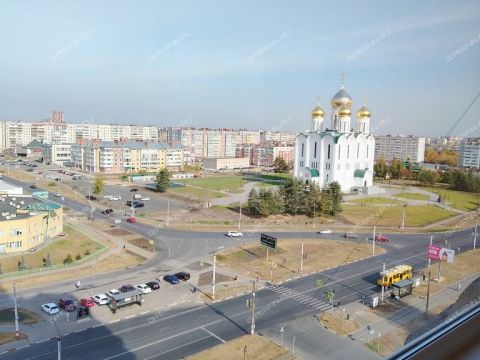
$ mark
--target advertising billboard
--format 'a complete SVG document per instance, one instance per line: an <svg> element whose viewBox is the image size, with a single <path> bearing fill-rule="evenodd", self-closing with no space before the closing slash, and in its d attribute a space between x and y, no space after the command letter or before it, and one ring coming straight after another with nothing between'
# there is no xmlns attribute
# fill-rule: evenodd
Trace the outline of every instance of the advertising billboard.
<svg viewBox="0 0 480 360"><path fill-rule="evenodd" d="M277 238L262 233L261 236L260 240L260 244L270 248L275 249L276 248Z"/></svg>
<svg viewBox="0 0 480 360"><path fill-rule="evenodd" d="M454 257L455 251L451 249L444 248L434 245L429 245L428 250L428 254L427 252L428 259L434 260L445 261L452 263L454 262Z"/></svg>

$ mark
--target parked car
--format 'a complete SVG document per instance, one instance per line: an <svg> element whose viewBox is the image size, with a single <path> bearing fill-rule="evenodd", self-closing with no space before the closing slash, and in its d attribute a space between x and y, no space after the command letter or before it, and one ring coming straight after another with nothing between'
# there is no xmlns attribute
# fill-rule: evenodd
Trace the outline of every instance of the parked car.
<svg viewBox="0 0 480 360"><path fill-rule="evenodd" d="M112 195L104 195L103 199L104 198L105 199L112 200Z"/></svg>
<svg viewBox="0 0 480 360"><path fill-rule="evenodd" d="M117 289L112 289L108 291L106 295L112 297L115 295L119 295L122 293Z"/></svg>
<svg viewBox="0 0 480 360"><path fill-rule="evenodd" d="M171 274L166 274L168 275L164 275L163 280L171 284L176 285L174 284L179 284L180 281L175 275Z"/></svg>
<svg viewBox="0 0 480 360"><path fill-rule="evenodd" d="M325 229L318 231L318 234L332 234L332 231L329 229Z"/></svg>
<svg viewBox="0 0 480 360"><path fill-rule="evenodd" d="M134 188L130 189L130 192L138 192L138 189L137 188Z"/></svg>
<svg viewBox="0 0 480 360"><path fill-rule="evenodd" d="M133 286L129 284L126 284L119 288L119 290L121 293L126 293L132 291L134 291L136 288Z"/></svg>
<svg viewBox="0 0 480 360"><path fill-rule="evenodd" d="M93 301L94 301L99 305L105 305L109 303L109 298L104 294L98 294L93 296Z"/></svg>
<svg viewBox="0 0 480 360"><path fill-rule="evenodd" d="M61 193L57 192L55 192L54 195L56 197L62 197Z"/></svg>
<svg viewBox="0 0 480 360"><path fill-rule="evenodd" d="M97 197L96 197L92 195L87 195L86 198L90 200L97 200Z"/></svg>
<svg viewBox="0 0 480 360"><path fill-rule="evenodd" d="M184 281L188 281L190 278L190 274L187 272L179 272L174 275L180 280Z"/></svg>
<svg viewBox="0 0 480 360"><path fill-rule="evenodd" d="M48 303L41 305L41 309L46 313L50 315L52 315L56 314L60 311L57 305L53 303Z"/></svg>
<svg viewBox="0 0 480 360"><path fill-rule="evenodd" d="M80 305L84 307L91 307L95 305L95 303L93 299L91 298L82 298L80 301Z"/></svg>
<svg viewBox="0 0 480 360"><path fill-rule="evenodd" d="M148 197L144 196L140 198L142 199L140 200L144 201L148 201L151 199Z"/></svg>
<svg viewBox="0 0 480 360"><path fill-rule="evenodd" d="M244 235L240 232L236 231L229 231L227 234L228 237L241 237Z"/></svg>
<svg viewBox="0 0 480 360"><path fill-rule="evenodd" d="M111 200L116 201L123 199L120 197L122 196L116 195L112 195L111 198Z"/></svg>
<svg viewBox="0 0 480 360"><path fill-rule="evenodd" d="M126 202L126 205L130 207L136 208L143 207L145 206L143 202L134 200L132 201L130 200Z"/></svg>
<svg viewBox="0 0 480 360"><path fill-rule="evenodd" d="M126 221L130 223L136 223L136 221L137 221L135 217L128 217Z"/></svg>
<svg viewBox="0 0 480 360"><path fill-rule="evenodd" d="M358 237L358 235L353 232L346 232L344 235L344 237L348 239L348 238L353 239L357 239Z"/></svg>
<svg viewBox="0 0 480 360"><path fill-rule="evenodd" d="M156 281L149 281L151 282L147 282L146 285L150 287L152 290L156 290L160 289L160 283Z"/></svg>
<svg viewBox="0 0 480 360"><path fill-rule="evenodd" d="M142 291L144 295L145 294L150 293L152 290L148 285L144 284L139 284L134 287Z"/></svg>
<svg viewBox="0 0 480 360"><path fill-rule="evenodd" d="M109 208L104 210L103 209L102 214L107 215L109 215L113 213L113 209Z"/></svg>
<svg viewBox="0 0 480 360"><path fill-rule="evenodd" d="M76 310L77 306L76 307L75 301L69 298L65 297L66 298L61 298L59 302L59 307L64 310L68 312L72 312Z"/></svg>
<svg viewBox="0 0 480 360"><path fill-rule="evenodd" d="M35 185L31 185L30 188L33 189L37 189L37 186Z"/></svg>
<svg viewBox="0 0 480 360"><path fill-rule="evenodd" d="M380 234L381 235L376 235L375 237L375 241L380 242L389 242L389 238L385 236Z"/></svg>

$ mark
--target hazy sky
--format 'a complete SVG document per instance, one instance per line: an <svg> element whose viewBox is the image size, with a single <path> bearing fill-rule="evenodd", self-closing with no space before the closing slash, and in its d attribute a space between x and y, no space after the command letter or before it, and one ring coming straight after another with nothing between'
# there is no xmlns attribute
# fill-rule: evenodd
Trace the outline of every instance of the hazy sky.
<svg viewBox="0 0 480 360"><path fill-rule="evenodd" d="M100 123L143 124L276 129L300 131L310 127L310 113L319 96L321 104L329 114L329 101L340 85L341 74L345 73L345 87L353 98L355 111L360 107L365 96L372 115L372 127L379 133L409 133L423 135L445 135L480 91L480 1L245 1L135 1L131 0L99 1L2 1L0 12L0 119L35 121L48 116L51 110L64 110L67 122L93 121ZM480 137L480 99L478 99L452 133Z"/></svg>

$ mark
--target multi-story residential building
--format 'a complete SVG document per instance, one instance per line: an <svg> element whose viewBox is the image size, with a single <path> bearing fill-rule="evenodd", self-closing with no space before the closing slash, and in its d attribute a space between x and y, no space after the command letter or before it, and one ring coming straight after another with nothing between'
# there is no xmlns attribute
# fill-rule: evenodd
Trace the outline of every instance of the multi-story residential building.
<svg viewBox="0 0 480 360"><path fill-rule="evenodd" d="M480 169L480 138L466 138L459 144L459 157L458 166L464 168Z"/></svg>
<svg viewBox="0 0 480 360"><path fill-rule="evenodd" d="M185 164L190 162L189 152L180 145L174 147L170 147L164 143L152 142L136 142L132 141L122 142L105 142L88 142L81 144L72 145L71 150L73 166L84 171L93 172L98 172L107 174L128 173L133 173L141 171L152 172L157 172L162 169L167 168L173 170L181 170Z"/></svg>
<svg viewBox="0 0 480 360"><path fill-rule="evenodd" d="M377 135L375 138L375 161L382 159L388 162L395 160L399 160L404 161L408 160L415 163L420 163L424 162L425 146L425 138L423 137L396 135Z"/></svg>
<svg viewBox="0 0 480 360"><path fill-rule="evenodd" d="M296 137L296 133L289 132L273 131L261 131L260 136L260 142L263 143L269 143L273 142L284 145L293 145L295 142Z"/></svg>
<svg viewBox="0 0 480 360"><path fill-rule="evenodd" d="M253 147L251 157L251 163L256 166L273 166L273 161L277 158L282 158L288 164L294 162L295 151L295 147L293 146L258 145L258 146Z"/></svg>
<svg viewBox="0 0 480 360"><path fill-rule="evenodd" d="M0 198L0 253L21 253L42 244L49 238L59 235L63 230L63 210L59 205L30 196L24 195L7 196L3 194Z"/></svg>
<svg viewBox="0 0 480 360"><path fill-rule="evenodd" d="M63 166L72 163L72 144L68 144L42 144L42 150L43 162L48 165L52 165Z"/></svg>

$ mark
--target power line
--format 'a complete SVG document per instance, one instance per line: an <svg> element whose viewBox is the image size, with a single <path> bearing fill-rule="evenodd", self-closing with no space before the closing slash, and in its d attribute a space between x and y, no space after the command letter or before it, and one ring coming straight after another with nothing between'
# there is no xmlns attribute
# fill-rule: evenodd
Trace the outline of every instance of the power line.
<svg viewBox="0 0 480 360"><path fill-rule="evenodd" d="M474 104L480 96L480 91L479 91L473 100L461 115L455 123L450 129L447 133L446 136L449 136L453 130L460 122L466 114Z"/></svg>

